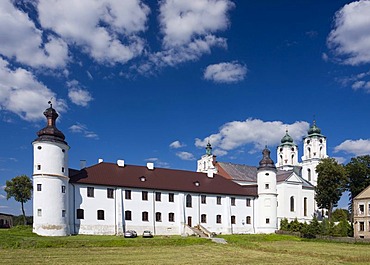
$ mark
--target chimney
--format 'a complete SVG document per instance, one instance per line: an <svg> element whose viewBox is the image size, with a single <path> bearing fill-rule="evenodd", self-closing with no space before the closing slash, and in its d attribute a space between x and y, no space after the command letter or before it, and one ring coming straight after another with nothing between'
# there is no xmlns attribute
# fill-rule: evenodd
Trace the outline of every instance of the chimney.
<svg viewBox="0 0 370 265"><path fill-rule="evenodd" d="M209 178L213 178L214 176L214 172L212 170L208 170L207 173L207 177Z"/></svg>
<svg viewBox="0 0 370 265"><path fill-rule="evenodd" d="M101 159L100 157L98 160L98 163L102 163L103 161L102 157Z"/></svg>
<svg viewBox="0 0 370 265"><path fill-rule="evenodd" d="M86 160L80 160L80 169L82 169L86 168Z"/></svg>
<svg viewBox="0 0 370 265"><path fill-rule="evenodd" d="M154 168L154 163L153 162L149 162L147 163L147 167L149 170L153 170Z"/></svg>
<svg viewBox="0 0 370 265"><path fill-rule="evenodd" d="M124 167L125 165L125 164L124 160L117 160L117 165L120 167Z"/></svg>

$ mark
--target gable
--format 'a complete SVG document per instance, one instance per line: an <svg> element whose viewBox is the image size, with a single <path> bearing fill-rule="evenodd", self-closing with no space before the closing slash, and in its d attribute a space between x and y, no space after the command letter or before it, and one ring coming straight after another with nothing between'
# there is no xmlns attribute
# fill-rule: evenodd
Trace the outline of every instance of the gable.
<svg viewBox="0 0 370 265"><path fill-rule="evenodd" d="M353 199L361 199L370 198L370 186L369 186L366 188Z"/></svg>
<svg viewBox="0 0 370 265"><path fill-rule="evenodd" d="M286 180L286 182L291 182L299 184L302 184L303 183L302 179L298 177L295 173L292 173Z"/></svg>

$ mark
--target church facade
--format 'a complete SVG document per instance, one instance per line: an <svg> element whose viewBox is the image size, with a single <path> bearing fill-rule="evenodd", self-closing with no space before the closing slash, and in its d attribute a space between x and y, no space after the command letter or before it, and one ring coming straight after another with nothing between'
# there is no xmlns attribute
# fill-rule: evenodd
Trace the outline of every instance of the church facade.
<svg viewBox="0 0 370 265"><path fill-rule="evenodd" d="M310 221L314 213L313 184L308 180L310 175L304 177L296 171L295 159L279 161L276 166L270 157L270 152L266 147L263 151L263 157L258 167L246 167L217 162L212 154L210 144L206 149L206 153L198 162L198 172L170 169L156 168L152 162L145 166L127 165L124 160L119 160L115 163L108 163L101 160L95 165L77 170L68 168L68 157L69 147L62 132L56 128L57 111L51 106L43 112L47 119L47 125L37 133L38 138L33 141L34 160L33 165L33 214L34 218L33 231L39 235L50 236L62 236L74 234L120 235L129 230L136 230L138 234L150 229L155 235L188 235L197 233L210 234L273 233L278 227L280 217L297 218L302 221ZM316 159L315 141L308 134L307 149L312 153L310 159ZM282 140L282 156L291 155L292 148L284 152L287 142ZM312 169L312 163L302 164L302 171ZM286 211L284 205L291 203L292 195L294 208ZM311 180L315 179L315 173L311 172ZM326 147L321 149L321 154L325 154ZM323 137L317 131L315 137Z"/></svg>

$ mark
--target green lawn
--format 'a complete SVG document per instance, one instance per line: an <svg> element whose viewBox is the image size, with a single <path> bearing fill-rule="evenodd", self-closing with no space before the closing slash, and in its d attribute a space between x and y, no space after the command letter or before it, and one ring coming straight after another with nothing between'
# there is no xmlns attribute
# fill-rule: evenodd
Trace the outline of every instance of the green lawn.
<svg viewBox="0 0 370 265"><path fill-rule="evenodd" d="M146 239L141 238L127 239L115 236L84 236L80 235L67 237L42 237L32 234L29 228L16 228L9 230L0 230L0 264L98 264L102 265L111 264L233 264L370 264L370 245L362 244L353 244L326 242L313 240L303 240L297 237L278 235L242 235L222 236L229 242L225 245L213 243L209 240L192 237L183 238L178 236L168 237L157 237Z"/></svg>

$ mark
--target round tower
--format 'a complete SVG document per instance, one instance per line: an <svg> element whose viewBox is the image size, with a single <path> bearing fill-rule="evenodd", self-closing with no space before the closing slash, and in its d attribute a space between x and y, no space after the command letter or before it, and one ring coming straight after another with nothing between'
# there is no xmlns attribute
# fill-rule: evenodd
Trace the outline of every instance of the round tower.
<svg viewBox="0 0 370 265"><path fill-rule="evenodd" d="M277 161L276 166L279 168L286 170L292 169L294 166L298 165L298 147L294 142L292 137L288 134L288 130L286 130L286 132L285 136L281 139L281 143L277 148Z"/></svg>
<svg viewBox="0 0 370 265"><path fill-rule="evenodd" d="M319 164L320 160L327 157L326 138L325 136L321 134L321 129L316 125L316 121L314 120L308 131L308 135L303 139L304 147L303 145L302 168L302 177L316 186L317 182L317 178L316 167Z"/></svg>
<svg viewBox="0 0 370 265"><path fill-rule="evenodd" d="M256 233L273 233L277 230L278 226L277 221L277 183L276 176L277 170L272 159L270 157L270 151L266 146L262 153L263 157L259 164L257 171L258 198L257 209L258 213L256 215L257 220L256 227Z"/></svg>
<svg viewBox="0 0 370 265"><path fill-rule="evenodd" d="M33 141L33 152L34 156L33 171L33 214L34 218L33 222L33 231L39 235L48 236L65 236L70 234L68 218L68 185L69 181L68 172L68 150L70 148L65 140L64 134L56 128L56 120L59 116L49 101L50 107L44 111L47 121L46 127L37 132L38 138Z"/></svg>

